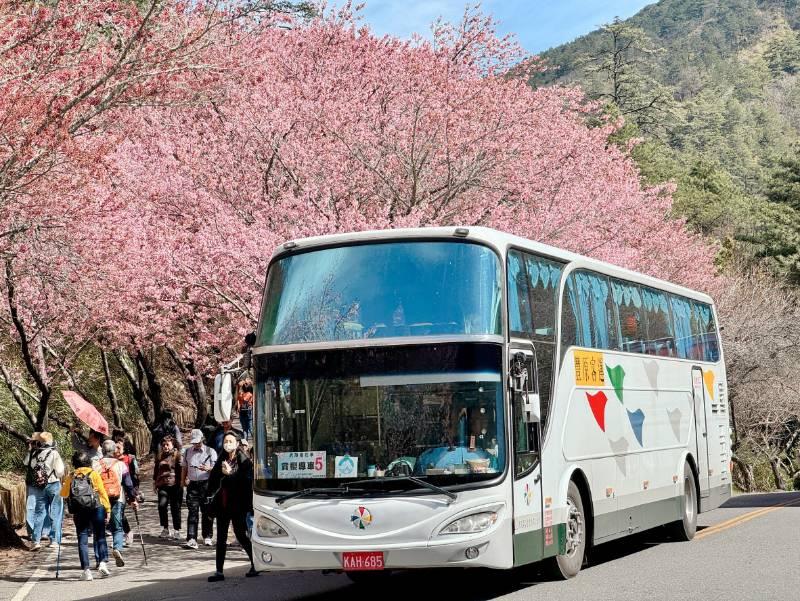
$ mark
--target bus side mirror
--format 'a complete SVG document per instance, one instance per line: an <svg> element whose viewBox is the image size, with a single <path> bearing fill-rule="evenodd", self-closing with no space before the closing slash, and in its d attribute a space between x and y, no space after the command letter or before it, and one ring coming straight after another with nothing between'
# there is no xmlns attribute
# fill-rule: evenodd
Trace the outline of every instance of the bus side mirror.
<svg viewBox="0 0 800 601"><path fill-rule="evenodd" d="M523 409L524 421L527 423L539 423L541 420L541 406L539 393L523 392Z"/></svg>
<svg viewBox="0 0 800 601"><path fill-rule="evenodd" d="M510 387L514 393L523 393L527 388L527 380L528 374L525 361L525 354L517 352L513 356L511 362L509 377L510 377Z"/></svg>

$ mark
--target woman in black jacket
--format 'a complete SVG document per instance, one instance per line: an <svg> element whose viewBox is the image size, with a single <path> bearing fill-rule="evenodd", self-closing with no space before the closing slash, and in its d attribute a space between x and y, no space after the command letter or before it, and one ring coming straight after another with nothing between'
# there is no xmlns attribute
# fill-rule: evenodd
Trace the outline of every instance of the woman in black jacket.
<svg viewBox="0 0 800 601"><path fill-rule="evenodd" d="M253 467L251 460L239 448L239 437L232 431L225 434L223 441L223 451L211 471L208 488L214 514L217 518L216 573L208 578L209 583L224 580L223 570L227 547L228 527L232 524L236 538L245 550L251 562L251 568L245 576L251 577L258 575L253 563L251 542L247 535L246 517L253 510L252 493Z"/></svg>

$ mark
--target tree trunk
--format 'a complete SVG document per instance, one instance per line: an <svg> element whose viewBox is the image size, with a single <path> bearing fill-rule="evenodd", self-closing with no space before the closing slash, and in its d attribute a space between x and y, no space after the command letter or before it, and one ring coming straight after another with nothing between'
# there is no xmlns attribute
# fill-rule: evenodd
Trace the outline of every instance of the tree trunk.
<svg viewBox="0 0 800 601"><path fill-rule="evenodd" d="M141 380L128 363L124 351L115 351L114 355L123 371L131 387L132 395L140 410L144 422L151 431L155 424L155 420L149 399L144 391ZM137 372L139 366L136 364Z"/></svg>
<svg viewBox="0 0 800 601"><path fill-rule="evenodd" d="M735 467L733 477L738 487L745 492L750 492L755 490L755 479L752 466L740 460L735 455L731 457Z"/></svg>
<svg viewBox="0 0 800 601"><path fill-rule="evenodd" d="M147 357L141 350L137 350L136 358L146 378L148 386L147 391L154 413L154 422L157 423L161 422L163 411L163 401L161 384L155 369L154 362Z"/></svg>
<svg viewBox="0 0 800 601"><path fill-rule="evenodd" d="M107 352L105 349L101 349L101 357L106 383L106 390L111 409L113 421L116 428L122 428L122 423L119 411L119 406L118 401L114 387L109 365Z"/></svg>
<svg viewBox="0 0 800 601"><path fill-rule="evenodd" d="M781 491L786 490L785 484L780 469L779 459L776 457L771 457L769 461L772 470L776 488Z"/></svg>
<svg viewBox="0 0 800 601"><path fill-rule="evenodd" d="M0 515L0 548L14 548L27 549L26 545L18 535L8 520L4 515Z"/></svg>
<svg viewBox="0 0 800 601"><path fill-rule="evenodd" d="M197 372L196 367L191 357L184 360L179 355L172 347L166 346L167 350L176 366L181 372L184 378L184 384L196 408L196 413L195 426L198 428L202 427L205 423L208 413L206 388L201 376Z"/></svg>

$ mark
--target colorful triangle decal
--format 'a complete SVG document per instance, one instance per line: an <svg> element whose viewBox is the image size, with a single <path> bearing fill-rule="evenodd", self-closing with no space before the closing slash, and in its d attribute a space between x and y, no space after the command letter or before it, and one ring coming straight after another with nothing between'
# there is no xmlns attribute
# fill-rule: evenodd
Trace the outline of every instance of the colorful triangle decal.
<svg viewBox="0 0 800 601"><path fill-rule="evenodd" d="M629 418L630 423L637 440L642 447L643 445L643 423L646 416L640 408L635 411L626 410Z"/></svg>
<svg viewBox="0 0 800 601"><path fill-rule="evenodd" d="M586 392L587 399L589 403L592 412L599 426L604 433L605 431L605 418L604 414L607 401L607 397L603 391L592 394Z"/></svg>
<svg viewBox="0 0 800 601"><path fill-rule="evenodd" d="M618 365L612 368L606 365L606 369L619 402L624 404L623 400L623 396L625 372L622 366Z"/></svg>

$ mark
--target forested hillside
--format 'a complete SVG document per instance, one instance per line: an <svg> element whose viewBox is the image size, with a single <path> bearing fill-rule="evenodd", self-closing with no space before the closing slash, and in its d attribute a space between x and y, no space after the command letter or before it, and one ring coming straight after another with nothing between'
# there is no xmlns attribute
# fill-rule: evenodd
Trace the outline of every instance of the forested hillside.
<svg viewBox="0 0 800 601"><path fill-rule="evenodd" d="M585 36L542 54L549 68L531 81L536 86L578 83L594 98L608 102L610 113L621 113L628 123L619 140L642 136L645 141L633 152L648 183L672 180L677 184L674 210L687 218L692 227L721 241L720 261L723 265L736 259L762 263L795 285L800 284L800 4L797 0L664 0L647 7L628 20L612 22Z"/></svg>

